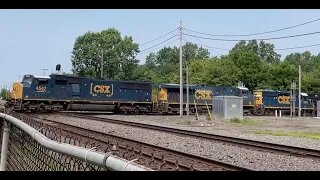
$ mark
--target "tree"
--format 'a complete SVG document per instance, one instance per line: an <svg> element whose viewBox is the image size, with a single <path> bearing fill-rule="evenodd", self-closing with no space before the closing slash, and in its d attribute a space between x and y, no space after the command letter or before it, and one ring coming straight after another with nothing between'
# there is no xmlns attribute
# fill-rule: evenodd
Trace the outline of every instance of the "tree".
<svg viewBox="0 0 320 180"><path fill-rule="evenodd" d="M146 64L142 64L144 65L138 65L138 66L134 71L134 79L136 80L147 81L155 83L160 83L161 81L158 77L157 73L152 69L149 69Z"/></svg>
<svg viewBox="0 0 320 180"><path fill-rule="evenodd" d="M261 60L266 62L267 63L271 64L280 62L280 54L277 54L274 50L274 45L269 43L265 43L264 41L260 41L258 44L257 40L251 40L246 43L245 41L241 41L235 45L235 46L231 51L237 50L244 51L251 51L255 54L260 57Z"/></svg>
<svg viewBox="0 0 320 180"><path fill-rule="evenodd" d="M235 86L238 81L242 81L251 91L257 88L279 90L289 90L292 80L298 81L298 65L302 65L302 91L309 92L320 93L320 54L314 55L307 51L303 53L294 53L285 57L284 61L280 61L280 55L274 51L274 45L263 41L250 40L252 41L240 41L231 49L227 55L219 57L210 57L208 50L188 42L183 47L183 72L185 76L185 67L188 63L190 67L190 83L195 84L208 85ZM139 66L134 70L135 79L146 80L156 83L179 83L179 47L165 47L154 53L150 53L146 58L145 64Z"/></svg>
<svg viewBox="0 0 320 180"><path fill-rule="evenodd" d="M315 69L311 72L302 72L302 85L301 87L302 91L307 92L316 93L320 93L320 65L317 66L313 68Z"/></svg>
<svg viewBox="0 0 320 180"><path fill-rule="evenodd" d="M293 80L297 82L298 80L298 71L297 67L294 67L296 66L285 61L271 67L271 76L269 76L269 84L271 85L272 89L281 90L290 90L290 86L292 81Z"/></svg>
<svg viewBox="0 0 320 180"><path fill-rule="evenodd" d="M270 88L272 85L269 84L269 78L271 74L270 69L273 66L280 63L280 55L275 52L273 44L265 43L264 41L260 41L259 44L256 40L252 40L247 42L243 41L238 42L229 52L227 57L236 65L239 70L239 80L244 82L244 83L250 90L254 90L256 88Z"/></svg>
<svg viewBox="0 0 320 180"><path fill-rule="evenodd" d="M233 63L233 62L228 59L211 58L213 59L204 60L200 60L192 61L190 67L191 70L190 75L190 82L193 84L209 85L222 86L233 86L238 82L239 76L239 70Z"/></svg>
<svg viewBox="0 0 320 180"><path fill-rule="evenodd" d="M197 45L190 42L188 42L183 46L182 47L183 55L183 59L182 59L184 63L188 64L193 60L197 60L208 59L210 54L208 50L209 49L201 48L203 47L198 47ZM178 48L176 49L180 50ZM177 52L180 53L179 51Z"/></svg>
<svg viewBox="0 0 320 180"><path fill-rule="evenodd" d="M284 60L285 61L296 66L297 68L300 64L301 66L301 70L305 72L311 72L315 66L317 62L317 57L310 55L312 54L308 51L306 51L302 53L293 53L286 56Z"/></svg>
<svg viewBox="0 0 320 180"><path fill-rule="evenodd" d="M146 58L146 63L145 61L146 68L150 69L148 70L153 70L157 68L156 61L156 59L157 57L155 53L150 53Z"/></svg>
<svg viewBox="0 0 320 180"><path fill-rule="evenodd" d="M272 64L281 62L280 61L280 59L281 55L276 53L274 50L274 45L269 43L265 43L264 41L260 41L259 45L259 49L258 52L261 59L266 62Z"/></svg>
<svg viewBox="0 0 320 180"><path fill-rule="evenodd" d="M264 61L262 60L257 52L256 47L254 42L250 42L246 45L244 42L240 42L230 51L228 57L234 64L239 70L239 80L244 82L245 85L251 90L255 89L257 87L258 83L268 78L261 74L267 71L267 70L263 69L269 66L266 66Z"/></svg>
<svg viewBox="0 0 320 180"><path fill-rule="evenodd" d="M180 51L178 47L174 46L175 47L165 47L161 49L156 53L150 53L146 58L144 70L147 71L147 74L143 74L153 79L152 82L156 82L179 83L179 61ZM200 47L192 43L188 42L182 47L183 55L182 59L183 63L183 69L185 74L185 66L191 62L197 60L208 59L210 54L208 50L204 48Z"/></svg>
<svg viewBox="0 0 320 180"><path fill-rule="evenodd" d="M0 92L0 98L5 100L6 99L10 98L10 91L4 88L2 88Z"/></svg>
<svg viewBox="0 0 320 180"><path fill-rule="evenodd" d="M103 71L108 79L132 79L134 70L137 66L139 62L136 58L136 56L139 51L137 43L134 43L132 37L128 36L122 38L120 32L113 28L112 28L95 33L93 32L88 32L76 38L76 39L72 53L72 60L73 71L77 73L78 75L91 77L98 78L100 77L101 59L103 59Z"/></svg>

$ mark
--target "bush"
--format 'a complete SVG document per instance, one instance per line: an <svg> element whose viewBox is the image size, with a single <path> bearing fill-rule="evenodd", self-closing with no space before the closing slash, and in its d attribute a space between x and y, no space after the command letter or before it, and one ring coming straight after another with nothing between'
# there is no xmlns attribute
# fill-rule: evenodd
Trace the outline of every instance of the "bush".
<svg viewBox="0 0 320 180"><path fill-rule="evenodd" d="M233 118L229 121L232 123L241 123L245 121L239 118Z"/></svg>

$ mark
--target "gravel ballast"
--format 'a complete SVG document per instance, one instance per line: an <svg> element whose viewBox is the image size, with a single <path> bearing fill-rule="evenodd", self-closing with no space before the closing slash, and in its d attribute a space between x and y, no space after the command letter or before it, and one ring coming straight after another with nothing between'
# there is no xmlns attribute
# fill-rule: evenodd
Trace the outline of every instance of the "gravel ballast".
<svg viewBox="0 0 320 180"><path fill-rule="evenodd" d="M208 121L205 116L200 117L198 121L197 121L191 116L182 120L177 116L130 116L108 115L95 115L98 117L106 117L114 119L124 120L156 125L171 127L188 130L206 133L209 133L227 136L254 140L300 147L312 149L316 149L320 150L320 141L318 140L297 137L283 136L276 136L259 134L254 133L261 130L282 131L301 131L301 129L306 132L311 132L320 133L320 119L310 118L293 119L285 117L280 118L270 117L248 117L256 121L261 123L253 126L243 126L235 125L230 123L226 120L218 120Z"/></svg>
<svg viewBox="0 0 320 180"><path fill-rule="evenodd" d="M103 132L144 142L168 148L201 156L234 164L240 166L257 170L320 170L320 160L315 160L308 158L298 157L249 149L218 142L214 142L190 137L185 137L168 133L145 129L97 121L80 119L59 115L46 115L45 117L58 122L62 122L73 125ZM185 129L204 132L238 137L265 141L293 145L300 143L301 146L313 147L312 146L319 148L319 142L318 144L313 140L303 139L305 142L301 145L300 138L281 137L277 137L265 135L253 135L242 133L240 134L241 131L235 127L229 129L229 131L223 129L223 122L218 126L219 122L214 121L209 123L205 120L199 120L198 122L194 123L189 120L179 120L181 119L169 120L176 116L143 116L144 119L139 116L126 116L108 115L109 118L137 121L143 123L147 123ZM194 126L192 127L183 127L185 126ZM98 115L102 117L106 115Z"/></svg>

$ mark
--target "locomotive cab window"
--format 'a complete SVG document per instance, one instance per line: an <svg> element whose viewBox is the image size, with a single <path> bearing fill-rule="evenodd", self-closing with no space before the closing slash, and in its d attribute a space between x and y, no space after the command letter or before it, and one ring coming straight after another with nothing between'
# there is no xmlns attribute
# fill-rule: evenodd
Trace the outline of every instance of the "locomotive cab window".
<svg viewBox="0 0 320 180"><path fill-rule="evenodd" d="M38 84L41 85L47 85L48 83L47 79L46 81L39 81Z"/></svg>
<svg viewBox="0 0 320 180"><path fill-rule="evenodd" d="M67 85L67 81L65 80L56 80L55 83L57 85Z"/></svg>
<svg viewBox="0 0 320 180"><path fill-rule="evenodd" d="M242 90L242 95L248 95L248 90Z"/></svg>
<svg viewBox="0 0 320 180"><path fill-rule="evenodd" d="M29 87L27 88L31 87L31 85L33 80L30 76L30 78L25 78L23 81L23 87Z"/></svg>
<svg viewBox="0 0 320 180"><path fill-rule="evenodd" d="M71 84L72 86L72 92L75 93L80 93L80 85L78 84Z"/></svg>

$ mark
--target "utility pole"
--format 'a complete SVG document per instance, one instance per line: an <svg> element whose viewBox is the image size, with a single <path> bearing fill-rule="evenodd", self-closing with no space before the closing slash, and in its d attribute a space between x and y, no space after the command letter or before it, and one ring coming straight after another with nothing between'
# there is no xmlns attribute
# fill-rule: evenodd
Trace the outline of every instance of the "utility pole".
<svg viewBox="0 0 320 180"><path fill-rule="evenodd" d="M44 69L46 68L42 69L39 69L44 71L43 76L45 76L45 71L49 69Z"/></svg>
<svg viewBox="0 0 320 180"><path fill-rule="evenodd" d="M187 115L189 118L189 68L187 64L186 69L186 84L187 88L186 86L187 90L187 104L186 105Z"/></svg>
<svg viewBox="0 0 320 180"><path fill-rule="evenodd" d="M296 114L295 116L296 108L296 83L297 82L293 81L293 115L295 118Z"/></svg>
<svg viewBox="0 0 320 180"><path fill-rule="evenodd" d="M290 95L290 117L293 117L293 81L291 82Z"/></svg>
<svg viewBox="0 0 320 180"><path fill-rule="evenodd" d="M7 85L5 85L5 100L9 99L8 98L8 92Z"/></svg>
<svg viewBox="0 0 320 180"><path fill-rule="evenodd" d="M299 96L298 94L299 100L299 109L298 113L299 119L301 116L301 67L299 64Z"/></svg>
<svg viewBox="0 0 320 180"><path fill-rule="evenodd" d="M291 115L289 116L293 117L295 116L296 102L296 84L294 80L292 80L291 86L291 90L290 94L291 92L291 98L290 96L291 101L290 109Z"/></svg>
<svg viewBox="0 0 320 180"><path fill-rule="evenodd" d="M180 29L179 27L180 31L180 118L184 117L183 116L183 86L182 71L182 21L180 21Z"/></svg>
<svg viewBox="0 0 320 180"><path fill-rule="evenodd" d="M103 50L102 48L101 53L102 53L101 58L101 79L103 79Z"/></svg>

